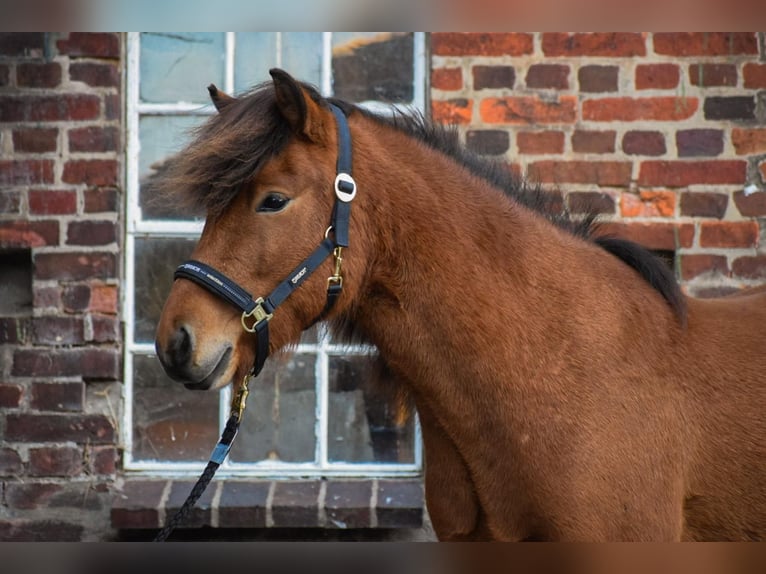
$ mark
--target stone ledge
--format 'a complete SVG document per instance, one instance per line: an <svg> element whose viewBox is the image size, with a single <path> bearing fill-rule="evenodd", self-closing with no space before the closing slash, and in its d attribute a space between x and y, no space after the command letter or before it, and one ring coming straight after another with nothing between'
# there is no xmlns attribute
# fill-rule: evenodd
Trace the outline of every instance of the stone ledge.
<svg viewBox="0 0 766 574"><path fill-rule="evenodd" d="M180 528L197 528L205 526L216 528L319 528L337 529L378 528L419 528L423 525L424 497L422 480L417 478L345 479L255 480L228 479L213 481ZM111 511L111 526L117 529L158 529L178 510L193 486L193 481L184 479L126 478L122 488L115 491Z"/></svg>

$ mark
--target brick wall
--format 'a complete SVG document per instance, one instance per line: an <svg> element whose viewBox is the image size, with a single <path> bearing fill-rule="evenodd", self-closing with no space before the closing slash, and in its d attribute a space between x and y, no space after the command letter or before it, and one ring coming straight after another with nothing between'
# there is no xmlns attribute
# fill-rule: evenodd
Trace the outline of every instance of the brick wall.
<svg viewBox="0 0 766 574"><path fill-rule="evenodd" d="M121 220L121 45L117 34L4 34L0 38L0 266L27 267L32 283L21 269L16 290L30 290L31 305L0 317L0 540L59 540L102 539L109 529L110 490L118 463L118 422L121 411L121 373L120 322L118 314ZM9 282L10 271L0 281Z"/></svg>
<svg viewBox="0 0 766 574"><path fill-rule="evenodd" d="M677 271L688 293L703 296L717 295L766 281L766 41L763 33L630 33L526 34L435 33L431 35L432 60L431 64L432 112L436 120L457 123L468 147L478 152L502 158L530 177L560 191L571 210L577 212L590 204L612 221L605 229L641 242L652 249L674 252Z"/></svg>

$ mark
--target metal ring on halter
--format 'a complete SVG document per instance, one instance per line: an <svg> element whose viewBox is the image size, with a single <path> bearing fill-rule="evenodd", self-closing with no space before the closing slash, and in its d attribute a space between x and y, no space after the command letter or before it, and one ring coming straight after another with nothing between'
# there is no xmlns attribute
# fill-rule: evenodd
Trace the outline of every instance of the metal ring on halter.
<svg viewBox="0 0 766 574"><path fill-rule="evenodd" d="M333 229L333 227L331 224L326 230L324 234L324 238L326 239L328 238L330 233Z"/></svg>
<svg viewBox="0 0 766 574"><path fill-rule="evenodd" d="M334 185L336 196L339 200L346 203L350 202L355 198L357 190L357 186L353 177L349 174L341 172L337 174ZM346 190L350 187L350 191Z"/></svg>

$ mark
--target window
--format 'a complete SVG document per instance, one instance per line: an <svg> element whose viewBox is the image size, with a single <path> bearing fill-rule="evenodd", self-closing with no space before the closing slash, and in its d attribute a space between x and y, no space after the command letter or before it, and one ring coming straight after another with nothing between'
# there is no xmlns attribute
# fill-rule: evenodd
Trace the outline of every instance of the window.
<svg viewBox="0 0 766 574"><path fill-rule="evenodd" d="M202 220L183 217L143 196L141 182L169 156L185 146L188 130L204 121L214 110L207 100L206 85L212 82L229 93L239 93L268 78L268 69L277 66L318 86L325 95L336 95L383 111L387 104L424 107L425 47L423 33L289 33L132 33L128 35L127 150L127 205L124 315L126 319L124 461L126 471L197 473L204 465L228 415L230 389L217 393L193 393L166 378L154 353L154 331L177 264L188 258L202 228ZM272 359L252 387L241 432L221 473L261 476L405 475L419 473L423 463L418 421L364 386L367 357L374 349L336 345L321 326L308 331L287 360Z"/></svg>

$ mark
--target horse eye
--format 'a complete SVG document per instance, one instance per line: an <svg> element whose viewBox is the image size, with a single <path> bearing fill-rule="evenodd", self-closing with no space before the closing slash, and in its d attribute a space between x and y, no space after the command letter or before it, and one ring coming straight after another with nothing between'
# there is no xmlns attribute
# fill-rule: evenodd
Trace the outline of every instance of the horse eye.
<svg viewBox="0 0 766 574"><path fill-rule="evenodd" d="M276 212L281 210L289 203L290 199L282 194L278 193L269 193L263 200L256 211L261 212Z"/></svg>

